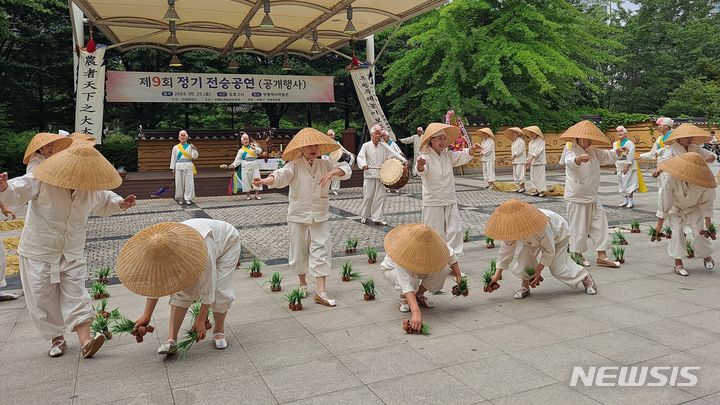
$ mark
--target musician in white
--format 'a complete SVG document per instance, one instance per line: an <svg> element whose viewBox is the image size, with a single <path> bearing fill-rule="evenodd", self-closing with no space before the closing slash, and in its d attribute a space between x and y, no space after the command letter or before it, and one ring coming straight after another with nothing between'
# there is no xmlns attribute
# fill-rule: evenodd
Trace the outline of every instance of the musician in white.
<svg viewBox="0 0 720 405"><path fill-rule="evenodd" d="M447 148L460 134L459 127L438 123L431 123L423 135L421 142L421 152L416 161L416 167L422 180L422 222L434 229L449 245L456 256L461 256L463 252L463 227L459 212L455 190L453 167L464 165L471 161L474 154L481 148L478 143L461 151L451 151Z"/></svg>
<svg viewBox="0 0 720 405"><path fill-rule="evenodd" d="M392 140L388 131L383 129L382 134L382 141L389 146L392 151L395 152L396 156L402 156L404 159L404 155L399 146L398 143ZM390 192L400 193L399 189L394 189L387 188L385 191Z"/></svg>
<svg viewBox="0 0 720 405"><path fill-rule="evenodd" d="M481 128L474 133L479 136L482 140L480 151L481 155L480 159L482 163L483 172L483 176L488 188L493 187L495 180L495 138L494 134L490 128Z"/></svg>
<svg viewBox="0 0 720 405"><path fill-rule="evenodd" d="M387 223L384 219L384 205L385 193L384 186L380 180L379 175L380 168L385 161L395 156L390 147L381 141L382 133L382 128L378 123L371 128L371 140L363 144L356 158L357 164L364 172L363 193L363 205L361 223L366 223L368 218L377 224L385 226Z"/></svg>
<svg viewBox="0 0 720 405"><path fill-rule="evenodd" d="M261 191L261 187L257 187L253 185L253 180L260 177L259 163L258 159L263 150L253 141L251 142L249 135L243 132L241 136L241 147L238 151L234 160L228 167L232 169L240 168L241 188L241 192L247 193L246 200L251 200L251 192L255 191L254 199L260 200L259 191Z"/></svg>
<svg viewBox="0 0 720 405"><path fill-rule="evenodd" d="M413 168L412 175L417 176L419 175L416 169L416 165L417 159L420 154L420 145L422 136L424 132L422 127L417 127L416 133L408 137L398 139L398 141L404 144L413 144Z"/></svg>

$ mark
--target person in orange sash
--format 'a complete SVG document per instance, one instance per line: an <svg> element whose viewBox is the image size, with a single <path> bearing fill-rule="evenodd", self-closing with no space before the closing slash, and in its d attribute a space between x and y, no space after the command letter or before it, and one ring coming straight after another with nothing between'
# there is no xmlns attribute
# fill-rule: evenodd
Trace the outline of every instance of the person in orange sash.
<svg viewBox="0 0 720 405"><path fill-rule="evenodd" d="M198 151L193 145L188 143L189 136L186 130L181 130L178 135L179 143L173 147L171 155L170 168L173 172L175 176L175 200L181 205L184 203L190 205L195 197L194 182L194 176L196 173L196 169L192 161L198 158Z"/></svg>

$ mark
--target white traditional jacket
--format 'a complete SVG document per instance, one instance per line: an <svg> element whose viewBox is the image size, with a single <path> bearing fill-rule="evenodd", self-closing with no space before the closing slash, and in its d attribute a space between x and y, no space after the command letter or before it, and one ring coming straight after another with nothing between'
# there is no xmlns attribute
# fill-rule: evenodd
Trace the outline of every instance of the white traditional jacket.
<svg viewBox="0 0 720 405"><path fill-rule="evenodd" d="M481 151L480 162L495 162L495 139L489 136L483 140L481 144L482 152Z"/></svg>
<svg viewBox="0 0 720 405"><path fill-rule="evenodd" d="M713 188L704 188L684 181L670 175L668 175L662 184L659 193L659 199L657 217L665 219L671 214L677 214L685 218L688 214L700 212L703 217L713 217L713 211L714 201L717 191Z"/></svg>
<svg viewBox="0 0 720 405"><path fill-rule="evenodd" d="M460 152L451 151L446 148L438 154L431 147L425 147L419 157L424 157L427 163L422 172L418 171L419 176L422 178L422 202L423 206L445 206L457 203L453 171L453 167L461 166L471 161L472 157L467 148Z"/></svg>
<svg viewBox="0 0 720 405"><path fill-rule="evenodd" d="M522 136L518 136L512 143L511 148L512 160L512 164L525 164L527 159L526 148L526 143Z"/></svg>
<svg viewBox="0 0 720 405"><path fill-rule="evenodd" d="M124 211L120 207L123 198L111 191L95 191L71 190L50 185L40 181L31 174L9 180L7 190L0 194L0 201L10 206L20 206L32 200L29 206L18 250L20 255L52 264L58 264L63 256L69 261L81 259L84 255L88 216L92 213L101 216L107 216Z"/></svg>
<svg viewBox="0 0 720 405"><path fill-rule="evenodd" d="M180 152L176 143L172 150L170 164L170 169L173 170L177 169L180 170L192 170L193 166L194 166L191 160L186 159L183 154L179 160L178 155ZM190 144L186 150L190 157L194 160L198 158L199 154L196 148Z"/></svg>
<svg viewBox="0 0 720 405"><path fill-rule="evenodd" d="M387 254L381 264L381 268L386 269L395 269L397 277L397 282L400 287L402 294L405 294L411 292L415 292L416 285L419 285L421 280L428 275L426 274L421 274L413 272L399 265L392 260ZM450 256L448 262L448 266L451 266L458 261L454 254L454 250L449 246L447 246ZM440 271L446 271L444 269Z"/></svg>
<svg viewBox="0 0 720 405"><path fill-rule="evenodd" d="M240 148L237 153L235 158L231 166L235 168L240 167L242 163L245 159L243 157L244 149ZM254 160L258 158L262 152L262 149L258 147L253 147L254 146L250 145L247 147L251 149L258 155L254 158L250 158Z"/></svg>
<svg viewBox="0 0 720 405"><path fill-rule="evenodd" d="M315 159L312 166L303 156L287 163L283 168L276 170L270 175L274 177L274 184L268 188L281 188L289 186L289 198L288 221L293 222L310 224L329 220L329 203L328 194L330 186L330 181L322 188L319 183L324 175L338 167L346 174L339 179L346 180L351 177L351 167L345 162L332 162L326 159Z"/></svg>
<svg viewBox="0 0 720 405"><path fill-rule="evenodd" d="M597 201L600 179L600 167L604 165L613 164L617 159L616 153L612 150L602 150L592 146L586 150L580 147L577 143L573 143L572 148L567 151L564 159L566 176L564 197L566 201L578 203L593 203ZM574 160L579 155L588 154L591 158L589 162L582 163L578 166Z"/></svg>
<svg viewBox="0 0 720 405"><path fill-rule="evenodd" d="M533 161L530 165L546 165L546 160L545 141L542 137L537 137L530 140L528 146L528 158L532 157Z"/></svg>
<svg viewBox="0 0 720 405"><path fill-rule="evenodd" d="M31 155L31 156L26 168L26 174L32 173L35 167L45 160L45 157L40 154L36 152Z"/></svg>
<svg viewBox="0 0 720 405"><path fill-rule="evenodd" d="M364 166L368 166L369 169L364 171L364 178L379 178L379 169L386 160L394 157L388 146L381 141L380 141L376 147L371 140L363 144L356 158L356 164L361 170Z"/></svg>
<svg viewBox="0 0 720 405"><path fill-rule="evenodd" d="M712 152L708 150L703 148L699 145L695 144L690 144L687 149L683 146L676 142L674 143L665 147L661 149L658 155L657 160L658 163L676 156L679 156L685 153L694 152L700 154L704 160L709 156L715 156Z"/></svg>
<svg viewBox="0 0 720 405"><path fill-rule="evenodd" d="M417 157L420 153L420 150L421 136L417 135L418 134L414 134L410 136L405 138L400 138L399 141L400 142L404 144L412 144L414 153L413 156Z"/></svg>
<svg viewBox="0 0 720 405"><path fill-rule="evenodd" d="M539 249L541 253L539 263L547 267L552 263L557 253L555 247L560 242L570 237L570 231L568 222L560 215L552 211L540 209L549 219L549 223L541 231L522 240L516 241L502 241L499 248L497 269L508 269L519 246L526 246L533 249Z"/></svg>

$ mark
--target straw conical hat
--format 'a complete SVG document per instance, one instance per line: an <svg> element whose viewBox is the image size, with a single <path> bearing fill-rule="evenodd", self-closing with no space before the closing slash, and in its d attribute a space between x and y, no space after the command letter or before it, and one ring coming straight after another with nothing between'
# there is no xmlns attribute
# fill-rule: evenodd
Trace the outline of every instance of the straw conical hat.
<svg viewBox="0 0 720 405"><path fill-rule="evenodd" d="M475 133L475 135L482 136L482 135L491 136L489 137L495 138L495 136L493 132L490 128L479 128Z"/></svg>
<svg viewBox="0 0 720 405"><path fill-rule="evenodd" d="M23 160L23 164L28 164L31 156L41 148L51 143L54 143L53 148L53 152L56 153L67 148L72 144L73 140L65 136L51 133L37 133L31 140L26 149Z"/></svg>
<svg viewBox="0 0 720 405"><path fill-rule="evenodd" d="M493 213L488 220L485 229L485 234L494 239L508 241L521 240L537 233L545 227L550 219L537 208L525 202L515 199L510 199L501 204Z"/></svg>
<svg viewBox="0 0 720 405"><path fill-rule="evenodd" d="M450 256L447 245L440 235L427 225L423 224L404 224L393 229L385 235L384 244L385 250L392 260L400 266L412 272L420 274L429 274L438 272L447 267Z"/></svg>
<svg viewBox="0 0 720 405"><path fill-rule="evenodd" d="M611 143L609 139L595 124L588 120L584 120L568 128L559 138L560 140L572 142L577 138L588 139L592 141L592 144L599 144L610 145Z"/></svg>
<svg viewBox="0 0 720 405"><path fill-rule="evenodd" d="M711 140L711 135L706 131L692 124L688 123L683 123L673 130L668 138L664 143L668 145L675 143L678 139L683 138L692 138L692 144L702 144L707 142Z"/></svg>
<svg viewBox="0 0 720 405"><path fill-rule="evenodd" d="M117 171L105 157L91 145L80 143L55 154L45 160L34 169L33 175L41 181L59 187L77 190L94 191L109 190L121 186L122 180Z"/></svg>
<svg viewBox="0 0 720 405"><path fill-rule="evenodd" d="M69 137L74 139L78 141L81 141L90 143L94 145L96 143L95 141L95 137L90 136L80 132L73 132Z"/></svg>
<svg viewBox="0 0 720 405"><path fill-rule="evenodd" d="M148 297L160 297L178 292L192 285L199 280L206 267L208 256L208 251L206 243L200 233L190 226L180 223L162 222L143 229L128 240L121 249L117 259L117 275L124 286L135 293Z"/></svg>
<svg viewBox="0 0 720 405"><path fill-rule="evenodd" d="M461 134L460 128L455 126L446 124L438 123L430 123L425 130L421 138L420 147L421 149L429 143L432 137L441 135L441 131L445 133L447 137L448 144L452 144Z"/></svg>
<svg viewBox="0 0 720 405"><path fill-rule="evenodd" d="M524 133L522 129L518 127L511 127L506 129L503 133L506 137L512 141L514 139L513 135L515 134L524 135Z"/></svg>
<svg viewBox="0 0 720 405"><path fill-rule="evenodd" d="M535 134L540 137L544 139L544 135L541 130L538 126L529 126L522 129L522 132L530 138L532 134Z"/></svg>
<svg viewBox="0 0 720 405"><path fill-rule="evenodd" d="M689 152L671 158L658 163L658 168L681 180L706 188L717 188L717 182L713 175L711 170L708 165L698 153L693 152Z"/></svg>
<svg viewBox="0 0 720 405"><path fill-rule="evenodd" d="M303 128L295 135L287 146L282 156L283 161L292 161L302 156L302 148L306 146L316 145L320 145L320 154L322 155L330 153L340 148L340 146L334 140L323 133L313 128Z"/></svg>

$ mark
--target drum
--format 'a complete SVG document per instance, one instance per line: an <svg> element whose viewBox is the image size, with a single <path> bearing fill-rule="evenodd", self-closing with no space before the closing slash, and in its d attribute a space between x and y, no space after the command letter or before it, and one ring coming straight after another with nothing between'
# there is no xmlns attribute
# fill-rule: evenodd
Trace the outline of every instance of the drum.
<svg viewBox="0 0 720 405"><path fill-rule="evenodd" d="M409 166L397 159L387 159L382 165L379 174L381 182L389 189L399 189L406 185L409 180Z"/></svg>

